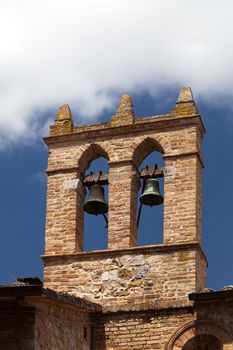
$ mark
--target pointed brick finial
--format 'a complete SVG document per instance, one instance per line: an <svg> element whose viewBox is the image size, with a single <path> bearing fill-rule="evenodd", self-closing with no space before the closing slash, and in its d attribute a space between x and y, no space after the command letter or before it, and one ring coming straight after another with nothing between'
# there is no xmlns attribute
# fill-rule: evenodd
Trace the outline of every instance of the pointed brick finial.
<svg viewBox="0 0 233 350"><path fill-rule="evenodd" d="M65 105L60 106L57 112L54 124L50 126L50 135L53 136L68 134L72 132L73 126L73 120L70 108L68 104L63 104Z"/></svg>
<svg viewBox="0 0 233 350"><path fill-rule="evenodd" d="M63 104L65 105L60 106L57 112L56 116L55 121L72 120L72 116L70 108L68 104Z"/></svg>
<svg viewBox="0 0 233 350"><path fill-rule="evenodd" d="M173 107L172 114L176 114L178 116L190 116L199 114L199 113L194 100L192 91L190 87L185 87L181 88L179 96L177 102L176 100L176 105L174 109Z"/></svg>
<svg viewBox="0 0 233 350"><path fill-rule="evenodd" d="M126 94L122 95L120 99L118 108L116 114L117 115L125 115L134 116L134 110L131 96L130 96Z"/></svg>
<svg viewBox="0 0 233 350"><path fill-rule="evenodd" d="M191 88L189 87L183 87L182 89L181 87L180 93L178 98L177 103L192 102L194 102L193 94Z"/></svg>
<svg viewBox="0 0 233 350"><path fill-rule="evenodd" d="M134 110L133 106L132 99L129 95L125 94L121 96L116 114L112 117L111 124L112 126L129 125L134 123Z"/></svg>

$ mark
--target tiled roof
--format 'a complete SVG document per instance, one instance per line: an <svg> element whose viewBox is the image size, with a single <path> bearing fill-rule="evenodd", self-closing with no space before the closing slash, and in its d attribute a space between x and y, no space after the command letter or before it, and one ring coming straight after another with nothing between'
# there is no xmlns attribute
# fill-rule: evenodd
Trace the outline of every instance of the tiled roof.
<svg viewBox="0 0 233 350"><path fill-rule="evenodd" d="M61 292L57 292L53 290L47 288L43 288L43 285L36 281L36 284L30 284L34 280L26 281L21 281L24 279L17 279L16 283L12 285L0 285L0 302L7 299L29 297L32 301L34 297L34 299L46 302L52 301L56 303L60 303L68 305L75 307L84 311L93 312L97 312L102 310L100 305L76 296L67 293Z"/></svg>

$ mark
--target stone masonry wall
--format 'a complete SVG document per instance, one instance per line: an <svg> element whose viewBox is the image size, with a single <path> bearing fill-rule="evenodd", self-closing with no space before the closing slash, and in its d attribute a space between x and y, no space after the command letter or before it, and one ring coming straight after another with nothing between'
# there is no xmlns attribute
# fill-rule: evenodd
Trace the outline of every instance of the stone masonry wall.
<svg viewBox="0 0 233 350"><path fill-rule="evenodd" d="M96 302L102 305L105 310L111 310L146 309L152 306L156 308L177 306L189 304L187 294L195 291L199 288L204 288L205 279L201 275L197 275L201 267L204 276L206 261L202 252L197 249L196 245L184 245L174 247L170 246L157 246L137 248L126 250L112 252L111 254L107 251L97 252L81 253L64 257L58 257L45 258L44 285L54 290L67 292Z"/></svg>

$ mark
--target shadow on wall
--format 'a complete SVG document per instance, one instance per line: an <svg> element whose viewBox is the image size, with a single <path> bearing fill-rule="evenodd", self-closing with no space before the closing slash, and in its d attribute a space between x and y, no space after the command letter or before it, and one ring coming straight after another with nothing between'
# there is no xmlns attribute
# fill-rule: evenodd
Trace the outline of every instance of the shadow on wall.
<svg viewBox="0 0 233 350"><path fill-rule="evenodd" d="M196 336L195 336L189 340L188 341L183 347L182 350L223 350L223 346L221 343L215 336L203 334L201 334Z"/></svg>
<svg viewBox="0 0 233 350"><path fill-rule="evenodd" d="M91 350L105 350L107 349L106 338L106 321L101 315L99 316L94 316L91 320Z"/></svg>

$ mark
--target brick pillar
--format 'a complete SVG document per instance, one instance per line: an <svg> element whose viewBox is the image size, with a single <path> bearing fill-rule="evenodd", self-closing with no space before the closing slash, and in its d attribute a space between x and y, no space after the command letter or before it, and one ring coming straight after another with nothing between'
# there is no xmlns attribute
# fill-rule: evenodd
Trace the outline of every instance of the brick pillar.
<svg viewBox="0 0 233 350"><path fill-rule="evenodd" d="M47 206L46 227L45 254L52 254L73 253L82 250L83 242L83 210L82 206L84 195L84 191L82 183L77 176L77 170L69 173L63 172L55 172L48 173Z"/></svg>
<svg viewBox="0 0 233 350"><path fill-rule="evenodd" d="M196 162L196 236L197 240L201 243L202 235L202 173L203 165L199 158L199 156Z"/></svg>
<svg viewBox="0 0 233 350"><path fill-rule="evenodd" d="M131 161L124 162L109 162L109 211L108 215L109 219L108 230L108 249L116 249L125 248L136 245L137 237L136 215L137 209L137 193L139 181L135 172L134 167Z"/></svg>
<svg viewBox="0 0 233 350"><path fill-rule="evenodd" d="M60 154L57 158L53 158L54 147L49 144L48 175L47 200L46 225L45 254L52 254L73 253L82 250L84 225L83 220L83 210L82 206L84 195L81 172L80 173L76 167L67 166L65 159L64 154ZM50 128L50 136L64 135L72 133L73 127L73 121L71 112L68 105L63 105L58 110L54 123Z"/></svg>
<svg viewBox="0 0 233 350"><path fill-rule="evenodd" d="M201 241L201 217L202 195L201 191L202 175L201 146L202 136L197 126L194 129L184 128L181 136L177 140L173 137L173 142L171 154L164 154L165 169L171 169L165 174L164 183L164 243L177 243L191 241ZM190 88L182 88L176 106L172 112L179 117L183 115L188 116L198 115L198 111L194 102L191 90ZM185 143L182 145L184 139Z"/></svg>
<svg viewBox="0 0 233 350"><path fill-rule="evenodd" d="M164 181L164 243L174 243L192 241L196 240L200 241L201 237L201 166L198 154L189 154L191 155L169 156L167 159L165 155L165 168L173 169L172 173L165 176Z"/></svg>

